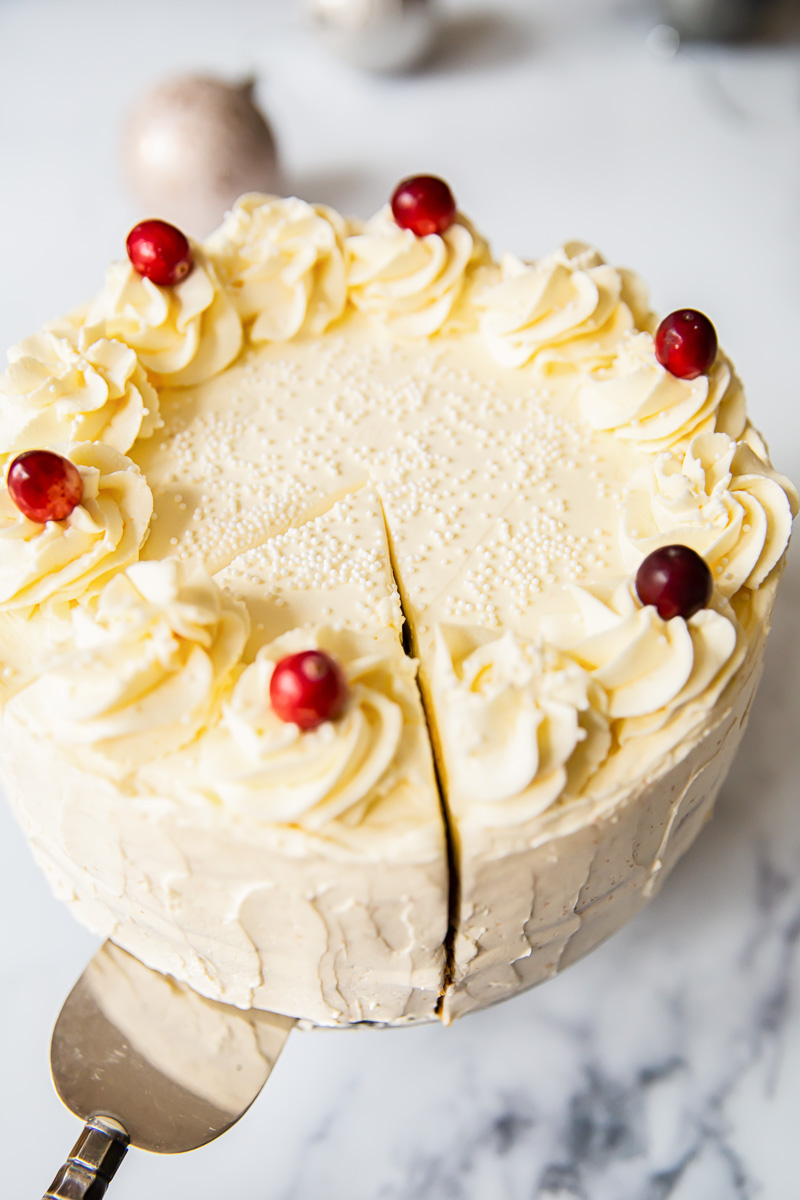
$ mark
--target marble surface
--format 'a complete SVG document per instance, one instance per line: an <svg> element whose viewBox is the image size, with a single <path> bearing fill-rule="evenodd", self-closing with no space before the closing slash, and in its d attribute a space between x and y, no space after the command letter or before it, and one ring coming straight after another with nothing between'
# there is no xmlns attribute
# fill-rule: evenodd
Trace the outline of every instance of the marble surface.
<svg viewBox="0 0 800 1200"><path fill-rule="evenodd" d="M572 235L594 240L613 261L635 264L651 282L659 310L690 304L708 310L747 382L752 414L770 439L778 467L800 480L796 352L800 314L800 46L789 41L726 49L674 47L646 2L510 0L450 5L447 44L428 70L403 79L367 78L330 59L303 28L297 5L264 1L3 0L0 6L0 343L9 344L91 292L137 216L120 183L116 155L121 116L142 87L176 69L207 67L232 75L253 70L277 128L291 189L365 215L378 206L399 176L422 168L449 176L465 209L504 246L533 255ZM650 909L593 955L541 989L447 1029L293 1034L268 1086L250 1114L219 1143L178 1160L131 1154L112 1190L115 1198L248 1196L274 1200L791 1200L797 1195L796 1126L800 1103L800 822L797 815L800 561L794 556L780 596L764 679L747 736L713 821ZM77 1125L50 1090L47 1061L49 1031L65 994L95 946L48 894L5 807L0 807L0 1134L5 1195L40 1195L77 1134Z"/></svg>

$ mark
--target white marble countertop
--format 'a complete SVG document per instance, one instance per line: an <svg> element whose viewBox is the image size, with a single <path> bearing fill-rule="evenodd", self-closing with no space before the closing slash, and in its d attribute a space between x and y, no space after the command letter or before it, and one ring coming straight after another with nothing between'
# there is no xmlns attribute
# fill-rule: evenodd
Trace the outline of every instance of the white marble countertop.
<svg viewBox="0 0 800 1200"><path fill-rule="evenodd" d="M709 312L747 382L752 416L769 437L778 467L800 480L797 356L800 318L800 45L683 49L674 57L659 53L648 6L602 0L497 0L453 4L448 51L428 71L397 79L364 77L333 61L307 34L289 0L136 0L2 0L0 7L0 344L9 344L92 292L136 216L118 178L116 155L120 116L145 85L181 68L205 67L232 75L254 71L279 135L290 185L302 195L367 215L402 175L428 169L449 177L464 209L503 246L534 255L573 235L595 241L611 260L635 265L651 283L659 311L690 304ZM133 1153L112 1188L116 1198L252 1196L269 1200L790 1200L798 1196L797 1115L800 1110L800 863L798 693L800 670L800 559L794 555L779 601L764 680L747 736L713 821L649 910L594 954L545 987L444 1030L293 1034L264 1094L237 1128L207 1149L174 1160ZM0 807L0 1175L5 1196L40 1196L79 1129L51 1090L46 1059L50 1029L65 994L96 946L49 895L6 808Z"/></svg>

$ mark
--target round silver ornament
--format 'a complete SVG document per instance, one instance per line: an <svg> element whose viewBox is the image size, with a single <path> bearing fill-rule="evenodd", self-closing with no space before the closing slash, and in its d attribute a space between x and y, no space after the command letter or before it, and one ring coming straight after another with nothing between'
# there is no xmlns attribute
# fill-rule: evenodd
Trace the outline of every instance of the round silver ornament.
<svg viewBox="0 0 800 1200"><path fill-rule="evenodd" d="M275 139L266 118L254 101L252 79L235 85L211 76L192 75L173 78L144 95L130 114L123 136L123 163L127 180L144 216L167 219L195 237L203 237L216 227L238 196L247 191L279 192L280 182Z"/></svg>
<svg viewBox="0 0 800 1200"><path fill-rule="evenodd" d="M325 42L334 53L359 68L377 72L396 72L415 67L429 54L433 46L438 26L435 0L307 0L312 22Z"/></svg>

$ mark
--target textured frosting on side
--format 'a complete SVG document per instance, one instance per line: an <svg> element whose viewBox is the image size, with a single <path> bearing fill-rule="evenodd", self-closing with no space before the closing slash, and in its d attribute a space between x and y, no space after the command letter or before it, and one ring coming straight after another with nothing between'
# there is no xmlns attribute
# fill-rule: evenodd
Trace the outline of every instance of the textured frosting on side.
<svg viewBox="0 0 800 1200"><path fill-rule="evenodd" d="M630 584L625 582L606 602L582 587L569 587L577 611L562 617L545 619L544 628L549 637L587 670L608 695L608 712L611 719L649 717L654 727L665 723L678 709L705 693L709 709L744 657L744 644L733 610L719 599L716 607L703 608L687 621L680 617L664 621L654 607L640 605ZM623 728L617 734L622 739L629 730Z"/></svg>
<svg viewBox="0 0 800 1200"><path fill-rule="evenodd" d="M460 626L439 626L432 685L451 811L473 822L495 825L524 823L549 807L567 786L568 765L580 746L584 772L604 759L610 746L602 692L594 685L588 672L545 644L520 641L511 631L490 640L475 639L475 632Z"/></svg>
<svg viewBox="0 0 800 1200"><path fill-rule="evenodd" d="M78 468L83 484L82 502L63 521L50 521L42 525L24 516L12 501L5 486L0 491L0 610L31 607L53 598L63 602L74 600L99 589L106 581L136 559L147 535L154 502L145 478L131 460L101 442L89 442L55 448Z"/></svg>
<svg viewBox="0 0 800 1200"><path fill-rule="evenodd" d="M741 387L728 362L720 355L709 372L692 380L677 378L659 364L655 356L653 339L648 333L627 336L620 344L616 360L609 370L583 382L580 389L580 405L582 416L593 429L611 432L652 452L683 444L697 433L720 430L738 439L744 431L746 420L744 396Z"/></svg>
<svg viewBox="0 0 800 1200"><path fill-rule="evenodd" d="M632 569L656 547L678 542L692 547L706 560L721 594L730 597L743 586L758 587L780 559L788 543L793 517L797 512L797 494L792 485L765 462L744 442L737 443L722 432L702 434L692 439L684 455L668 452L661 453L651 466L637 471L626 491L620 533L623 555Z"/></svg>
<svg viewBox="0 0 800 1200"><path fill-rule="evenodd" d="M643 284L633 273L608 266L595 248L579 242L570 242L539 261L529 264L511 255L503 256L501 281L477 296L476 302L482 310L480 326L493 356L505 367L519 367L531 361L541 370L562 370L572 367L588 370L611 367L621 338L626 334L648 326L647 294Z"/></svg>
<svg viewBox="0 0 800 1200"><path fill-rule="evenodd" d="M254 819L213 803L185 803L171 790L134 793L109 778L84 769L7 708L1 717L0 757L8 794L36 857L58 895L99 938L111 938L150 967L187 982L203 995L243 1008L256 1007L329 1026L365 1021L396 1024L433 1019L442 990L447 926L447 875L442 833L419 818L425 799L412 787L386 798L351 841Z"/></svg>
<svg viewBox="0 0 800 1200"><path fill-rule="evenodd" d="M396 336L417 338L427 337L439 331L450 316L462 293L468 271L486 261L487 245L462 219L458 219L444 234L419 237L409 230L398 227L387 205L359 231L346 239L348 292L350 303Z"/></svg>
<svg viewBox="0 0 800 1200"><path fill-rule="evenodd" d="M296 198L285 199L251 192L238 200L218 231L207 240L206 248L213 258L253 342L288 340L301 332L313 335L321 333L345 308L347 288L343 247L345 223L335 211L322 205L310 205Z"/></svg>
<svg viewBox="0 0 800 1200"><path fill-rule="evenodd" d="M159 404L157 391L150 383L134 351L120 342L104 337L102 328L86 326L77 329L64 327L60 334L45 330L9 350L10 367L0 379L0 456L12 456L25 450L67 442L100 441L125 454L137 438L150 436L158 424Z"/></svg>
<svg viewBox="0 0 800 1200"><path fill-rule="evenodd" d="M249 631L246 610L215 584L199 567L188 568L176 560L135 564L107 584L93 606L73 609L71 648L42 665L38 677L8 702L17 720L53 739L64 751L92 769L120 777L192 740L211 718L222 689L241 654Z"/></svg>
<svg viewBox="0 0 800 1200"><path fill-rule="evenodd" d="M445 998L442 1017L448 1021L502 1000L552 977L594 948L622 926L660 889L670 872L712 815L715 799L742 738L759 675L765 627L751 647L749 663L736 678L722 706L706 712L707 722L661 763L655 772L644 773L636 756L636 743L628 743L633 754L611 788L595 788L589 799L554 808L529 824L489 830L462 825L459 833L461 898L459 906L453 983Z"/></svg>
<svg viewBox="0 0 800 1200"><path fill-rule="evenodd" d="M220 281L210 258L198 246L193 246L194 266L186 278L172 288L160 287L139 275L128 261L114 263L108 270L104 287L89 305L85 315L86 325L102 325L107 337L117 339L135 350L141 363L160 385L186 386L198 383L221 372L238 355L242 342L241 321L230 296Z"/></svg>

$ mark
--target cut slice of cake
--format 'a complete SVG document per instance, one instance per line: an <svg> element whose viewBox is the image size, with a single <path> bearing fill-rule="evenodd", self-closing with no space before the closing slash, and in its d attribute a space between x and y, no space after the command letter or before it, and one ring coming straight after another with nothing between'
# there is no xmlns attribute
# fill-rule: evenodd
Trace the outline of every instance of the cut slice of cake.
<svg viewBox="0 0 800 1200"><path fill-rule="evenodd" d="M443 990L449 885L446 838L414 663L403 653L402 618L389 562L380 504L368 486L337 502L322 516L237 556L214 580L168 561L144 561L122 578L118 596L101 595L100 629L74 630L74 645L43 665L39 679L20 691L5 707L5 735L16 747L7 777L10 795L26 797L18 812L38 861L81 920L155 968L185 980L203 994L244 1007L256 1006L326 1025L358 1022L395 1023L434 1017ZM277 719L264 703L276 663L296 652L320 650L338 661L347 679L348 703L340 719L306 732ZM232 668L215 649L226 635L242 665ZM220 696L208 694L215 674Z"/></svg>

